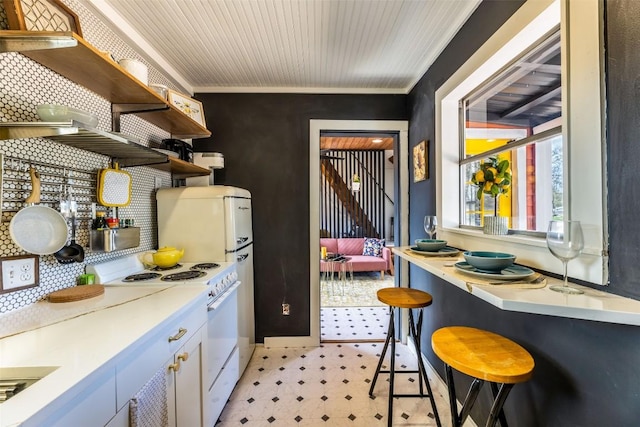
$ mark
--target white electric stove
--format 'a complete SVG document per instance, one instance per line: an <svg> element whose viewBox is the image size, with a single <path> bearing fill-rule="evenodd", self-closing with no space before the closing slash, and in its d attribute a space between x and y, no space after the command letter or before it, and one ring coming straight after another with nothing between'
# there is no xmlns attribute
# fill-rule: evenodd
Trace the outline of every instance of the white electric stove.
<svg viewBox="0 0 640 427"><path fill-rule="evenodd" d="M238 277L235 262L224 262L180 263L173 267L163 269L158 267L145 268L136 253L125 257L103 263L87 265L86 272L95 275L95 283L107 286L157 286L162 285L166 286L187 285L206 285L210 287L209 298L209 304L236 282Z"/></svg>

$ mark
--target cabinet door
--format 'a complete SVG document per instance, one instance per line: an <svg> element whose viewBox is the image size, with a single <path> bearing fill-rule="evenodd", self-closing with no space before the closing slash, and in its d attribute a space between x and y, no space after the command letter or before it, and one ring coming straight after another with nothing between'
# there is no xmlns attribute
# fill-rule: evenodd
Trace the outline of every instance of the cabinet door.
<svg viewBox="0 0 640 427"><path fill-rule="evenodd" d="M167 388L168 420L168 427L176 427L176 377L174 373L176 368L175 360L175 356L172 356L165 364L166 369L165 372L165 376Z"/></svg>
<svg viewBox="0 0 640 427"><path fill-rule="evenodd" d="M175 355L175 363L180 363L180 367L174 372L175 381L176 423L177 427L189 427L202 426L203 421L202 404L203 389L202 376L203 371L202 366L203 360L202 329L198 330Z"/></svg>
<svg viewBox="0 0 640 427"><path fill-rule="evenodd" d="M47 415L45 420L31 419L23 424L25 426L42 426L55 427L82 426L104 426L116 414L115 407L115 392L116 388L114 370L109 370L103 376L87 387L80 393L56 412L57 413Z"/></svg>
<svg viewBox="0 0 640 427"><path fill-rule="evenodd" d="M128 403L122 407L112 419L107 423L105 427L130 427L129 405Z"/></svg>

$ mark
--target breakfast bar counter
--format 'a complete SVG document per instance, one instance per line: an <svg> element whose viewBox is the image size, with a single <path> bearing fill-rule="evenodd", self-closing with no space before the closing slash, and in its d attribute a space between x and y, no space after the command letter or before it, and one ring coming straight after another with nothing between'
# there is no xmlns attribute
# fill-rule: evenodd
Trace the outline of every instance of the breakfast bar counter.
<svg viewBox="0 0 640 427"><path fill-rule="evenodd" d="M410 246L392 248L394 254L457 287L503 310L571 318L630 325L640 325L640 301L582 286L573 283L570 285L585 291L580 295L565 294L549 290L549 284L562 284L562 281L547 276L541 284L535 286L524 283L492 285L471 275L458 271L453 264L464 260L461 253L457 256L430 256L418 254L410 250Z"/></svg>

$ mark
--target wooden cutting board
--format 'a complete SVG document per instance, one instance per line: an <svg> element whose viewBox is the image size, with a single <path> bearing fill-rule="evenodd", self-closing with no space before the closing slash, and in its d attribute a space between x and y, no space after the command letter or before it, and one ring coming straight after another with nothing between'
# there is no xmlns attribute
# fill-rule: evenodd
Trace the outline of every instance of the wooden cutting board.
<svg viewBox="0 0 640 427"><path fill-rule="evenodd" d="M56 303L60 303L77 301L95 297L104 294L104 285L83 285L81 286L77 286L56 291L48 295L49 302Z"/></svg>

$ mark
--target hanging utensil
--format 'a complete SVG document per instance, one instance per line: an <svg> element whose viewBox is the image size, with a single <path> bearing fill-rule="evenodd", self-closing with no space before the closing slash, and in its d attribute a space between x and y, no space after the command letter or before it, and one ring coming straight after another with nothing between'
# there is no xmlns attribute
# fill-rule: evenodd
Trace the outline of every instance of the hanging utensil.
<svg viewBox="0 0 640 427"><path fill-rule="evenodd" d="M74 262L83 262L85 256L83 247L81 245L77 244L75 240L76 236L76 218L74 215L71 219L71 228L72 232L71 237L71 241L69 247L77 253L72 257Z"/></svg>
<svg viewBox="0 0 640 427"><path fill-rule="evenodd" d="M60 187L60 197L59 208L60 212L65 219L68 219L70 214L69 210L69 206L66 194L66 188L63 184Z"/></svg>
<svg viewBox="0 0 640 427"><path fill-rule="evenodd" d="M69 215L71 222L71 241L54 254L59 263L66 264L76 262L82 262L84 259L84 248L75 242L76 226L77 204L72 198L70 188L69 190L68 201Z"/></svg>
<svg viewBox="0 0 640 427"><path fill-rule="evenodd" d="M15 244L25 251L33 254L42 255L52 254L63 248L67 240L68 228L65 218L57 211L46 206L38 205L40 201L40 176L35 168L30 167L29 171L32 188L30 196L25 201L28 206L17 212L13 217L9 225L9 233Z"/></svg>
<svg viewBox="0 0 640 427"><path fill-rule="evenodd" d="M64 246L59 250L54 253L56 260L61 264L69 264L75 262L77 257L79 253L75 247L73 247L69 244Z"/></svg>
<svg viewBox="0 0 640 427"><path fill-rule="evenodd" d="M118 163L114 163L113 168L102 169L98 173L98 183L96 195L98 202L102 205L108 207L117 207L128 206L131 200L132 182L131 175L127 172L119 169Z"/></svg>

